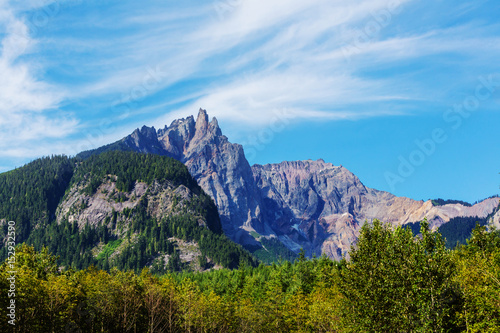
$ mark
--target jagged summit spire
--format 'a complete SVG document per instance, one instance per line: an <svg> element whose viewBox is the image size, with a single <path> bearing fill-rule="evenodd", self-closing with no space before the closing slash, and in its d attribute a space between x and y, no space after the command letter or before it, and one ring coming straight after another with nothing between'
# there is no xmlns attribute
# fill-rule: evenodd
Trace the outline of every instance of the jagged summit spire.
<svg viewBox="0 0 500 333"><path fill-rule="evenodd" d="M197 120L196 122L200 121L204 123L208 123L208 115L206 110L201 108L200 107L198 115Z"/></svg>
<svg viewBox="0 0 500 333"><path fill-rule="evenodd" d="M208 128L209 123L208 120L208 115L206 111L206 110L200 108L195 127L195 135L193 140L196 141L200 139L206 135Z"/></svg>
<svg viewBox="0 0 500 333"><path fill-rule="evenodd" d="M204 109L200 108L197 118L195 128L195 135L193 139L195 143L196 142L208 134L212 136L221 136L222 132L219 126L218 121L216 117L212 117L212 119L209 123L209 117L207 111Z"/></svg>
<svg viewBox="0 0 500 333"><path fill-rule="evenodd" d="M215 135L215 136L219 136L222 135L222 132L219 126L218 121L216 117L213 117L209 125L209 131Z"/></svg>

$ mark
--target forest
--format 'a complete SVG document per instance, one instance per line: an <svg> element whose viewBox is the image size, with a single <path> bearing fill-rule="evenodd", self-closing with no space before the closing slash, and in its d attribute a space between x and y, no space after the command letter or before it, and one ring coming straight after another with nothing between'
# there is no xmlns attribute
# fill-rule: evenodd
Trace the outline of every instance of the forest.
<svg viewBox="0 0 500 333"><path fill-rule="evenodd" d="M476 217L456 217L452 218L446 223L440 226L438 230L445 241L446 246L449 248L453 248L460 245L466 244L467 240L471 235L472 231L477 223L481 226L486 226L489 220L496 212L496 210L486 217L482 218ZM402 227L411 229L416 236L420 233L420 222L414 222L403 225L405 226Z"/></svg>
<svg viewBox="0 0 500 333"><path fill-rule="evenodd" d="M236 268L243 262L251 266L257 266L257 260L247 251L224 235L216 207L212 199L202 190L183 164L169 157L131 152L110 151L97 155L91 155L85 159L54 156L36 160L22 167L0 175L0 216L4 217L4 221L0 221L0 239L5 239L8 231L7 221L16 221L16 243L33 245L40 252L45 245L52 254L59 256L59 266L83 269L92 266L106 270L114 267L124 270L133 270L138 273L146 266L151 266L152 259L167 255L174 256L167 267L158 262L153 265L156 273L180 271L184 268L179 259L177 251L169 238L174 238L197 242L202 255L201 264L207 265L202 258L208 258L215 264L228 268ZM118 192L114 200L122 201L125 192L129 192L138 181L150 184L154 181L162 183L167 182L174 186L185 185L194 195L177 214L156 219L147 212L147 197L142 198L136 207L113 213L97 226L86 225L80 229L76 222L70 223L64 218L56 224L56 209L73 185L82 185L81 196L92 195L109 176L113 174ZM2 241L0 245L0 260L7 259L7 249ZM128 245L111 259L114 249L125 240ZM103 251L96 256L92 251L100 244L104 245ZM206 226L199 226L200 217L205 221ZM126 225L120 226L120 221L129 221Z"/></svg>
<svg viewBox="0 0 500 333"><path fill-rule="evenodd" d="M23 243L16 248L16 326L7 324L7 292L10 267L5 261L0 268L0 331L5 332L363 332L500 332L500 232L477 225L467 243L452 249L447 249L440 233L429 231L429 225L425 220L421 222L420 237L415 237L409 228L395 227L376 220L371 224L364 224L357 244L350 251L350 258L337 262L324 257L306 259L303 251L294 262L287 261L254 267L242 262L237 270L224 269L201 273L186 272L162 274L154 274L146 268L141 271L111 269L107 271L91 266L85 270L60 269L57 258L44 247L40 252Z"/></svg>
<svg viewBox="0 0 500 333"><path fill-rule="evenodd" d="M458 200L452 200L450 199L446 200L439 198L437 199L435 199L431 200L433 205L436 206L441 206L449 204L460 204L464 206L470 207L473 205L469 203L464 201Z"/></svg>
<svg viewBox="0 0 500 333"><path fill-rule="evenodd" d="M23 167L1 174L0 175L0 216L9 221L16 221L17 225L16 236L19 243L26 240L35 226L39 224L44 225L54 220L56 209L68 186L73 174L75 166L74 160L64 156L55 156L38 159ZM5 238L6 225L0 228L0 238ZM1 259L5 259L5 253L3 253L3 244L0 244L2 248Z"/></svg>

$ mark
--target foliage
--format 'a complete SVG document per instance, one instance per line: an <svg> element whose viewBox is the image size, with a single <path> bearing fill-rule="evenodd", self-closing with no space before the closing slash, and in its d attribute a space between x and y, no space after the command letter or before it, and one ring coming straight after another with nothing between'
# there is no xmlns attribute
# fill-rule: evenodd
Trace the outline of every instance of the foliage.
<svg viewBox="0 0 500 333"><path fill-rule="evenodd" d="M290 250L285 246L278 239L274 238L269 239L262 237L259 240L263 247L260 248L252 252L254 256L264 263L269 264L281 260L285 260L292 261L297 258L297 254Z"/></svg>
<svg viewBox="0 0 500 333"><path fill-rule="evenodd" d="M130 192L133 188L136 182L144 182L150 184L155 180L161 183L167 181L171 181L175 186L184 185L197 194L201 193L201 189L196 182L190 175L186 167L180 162L174 159L168 157L150 154L143 154L132 152L113 151L91 156L82 162L77 169L73 178L70 184L79 183L84 181L89 184L84 190L86 194L94 194L97 188L108 175L116 176L116 183L117 189L123 192Z"/></svg>
<svg viewBox="0 0 500 333"><path fill-rule="evenodd" d="M238 269L212 270L204 273L182 272L156 276L146 269L136 273L114 269L103 271L92 266L80 271L58 269L56 258L45 248L39 253L33 247L22 245L17 247L16 284L18 291L16 298L17 332L286 332L499 332L500 325L500 232L487 232L485 227L477 226L469 243L454 250L447 250L439 234L430 232L425 221L421 225L421 237L413 237L411 231L374 221L373 225L364 225L357 245L350 251L351 259L337 263L324 256L308 260L302 255L293 263L288 261L255 267L242 263ZM0 267L0 287L5 291L9 268L5 262ZM0 317L6 318L7 293L1 293L0 298ZM10 328L4 319L0 323L0 331L8 332Z"/></svg>
<svg viewBox="0 0 500 333"><path fill-rule="evenodd" d="M106 258L109 258L121 244L123 240L121 239L116 239L107 243L103 249L98 255L96 259L98 260L102 260Z"/></svg>
<svg viewBox="0 0 500 333"><path fill-rule="evenodd" d="M313 332L332 331L336 328L338 316L338 305L341 296L334 284L338 269L335 263L325 257L313 260L292 263L284 262L278 265L252 267L243 264L237 271L226 269L204 273L193 273L169 274L158 278L145 269L138 274L112 269L108 272L91 267L81 271L51 269L45 274L37 275L28 273L39 270L40 262L37 258L45 258L43 262L55 262L56 258L47 254L46 250L38 254L33 247L21 246L17 249L18 255L33 260L24 260L18 264L17 283L28 291L17 298L23 308L18 310L19 319L15 330L22 332L187 332L280 332L303 331ZM9 328L4 320L0 322L0 330L7 332ZM0 269L0 277L5 277L7 269L4 264ZM0 316L5 317L6 306L1 303Z"/></svg>
<svg viewBox="0 0 500 333"><path fill-rule="evenodd" d="M438 230L445 241L446 248L454 248L458 245L465 245L467 241L472 235L472 231L477 223L482 226L485 226L492 215L491 214L485 218L473 217L458 217L452 218L446 223L440 226ZM420 232L420 222L414 222L403 225L403 228L411 229L414 235L418 235Z"/></svg>
<svg viewBox="0 0 500 333"><path fill-rule="evenodd" d="M452 248L458 245L466 244L467 240L471 237L474 227L478 224L482 226L487 225L488 217L484 218L472 217L454 217L448 222L439 227L439 231L446 240L446 245L448 248Z"/></svg>
<svg viewBox="0 0 500 333"><path fill-rule="evenodd" d="M454 200L450 199L446 200L439 198L437 199L435 199L431 200L434 207L435 206L441 206L449 204L460 204L464 206L470 207L473 205L469 203L464 201L458 200Z"/></svg>
<svg viewBox="0 0 500 333"><path fill-rule="evenodd" d="M356 247L351 250L349 263L344 259L343 264L345 268L341 274L340 289L346 300L344 314L349 331L356 332L382 331L395 332L446 332L452 329L454 324L454 315L461 300L452 279L455 267L449 252L444 246L444 242L439 234L430 232L426 220L421 223L421 238L415 238L410 230L385 224L375 220L372 225L366 223L362 229Z"/></svg>
<svg viewBox="0 0 500 333"><path fill-rule="evenodd" d="M16 221L16 239L18 243L25 241L33 229L38 225L45 225L54 219L56 209L66 189L73 174L74 166L74 160L64 156L52 156L36 160L20 168L0 174L0 220ZM7 223L0 226L0 239L4 239L7 229ZM6 259L5 249L1 241L0 246L0 259Z"/></svg>
<svg viewBox="0 0 500 333"><path fill-rule="evenodd" d="M460 285L465 301L459 317L461 325L465 327L468 332L500 332L500 232L494 230L490 232L486 232L486 227L478 225L474 230L471 238L466 245L459 248L456 254L456 259L458 266L456 280Z"/></svg>

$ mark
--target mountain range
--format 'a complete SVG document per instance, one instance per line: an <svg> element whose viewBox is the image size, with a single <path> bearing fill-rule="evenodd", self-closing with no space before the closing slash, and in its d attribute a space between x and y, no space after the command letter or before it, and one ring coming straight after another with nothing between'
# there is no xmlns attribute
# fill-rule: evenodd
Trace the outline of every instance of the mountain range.
<svg viewBox="0 0 500 333"><path fill-rule="evenodd" d="M393 322L395 328L412 313L407 330L418 330L414 323L438 315L451 321L473 309L472 321L492 313L484 322L490 322L498 306L494 302L475 309L497 291L490 278L498 271L495 259L498 233L486 231L485 225L500 226L499 197L492 197L472 205L463 201L438 199L418 201L369 188L347 169L321 160L310 160L250 166L240 145L231 143L222 133L215 118L210 121L206 111L200 110L197 118L180 119L160 130L143 127L115 143L71 157L63 156L44 157L0 175L0 261L4 260L2 290L7 290L12 273L22 293L17 308L25 331L68 331L68 326L83 331L160 331L164 328L176 331L208 331L233 329L243 331L333 331L347 327L351 331L364 331L403 308L404 316ZM371 316L373 320L363 328L343 326ZM429 223L419 223L425 217L447 240L438 240L439 234L429 233ZM305 257L321 254L334 258L351 257L335 262L323 256L308 261ZM448 252L444 249L468 241L469 245ZM458 321L456 325L455 331L466 327ZM477 222L482 226L470 236ZM431 322L424 327L436 326Z"/></svg>
<svg viewBox="0 0 500 333"><path fill-rule="evenodd" d="M84 159L107 151L120 150L161 155L171 157L185 164L192 176L216 204L224 233L236 242L253 252L263 249L268 251L271 244L276 254L290 250L297 254L302 247L308 256L325 254L331 258L338 259L345 255L356 240L363 222L378 219L396 225L406 225L427 218L435 230L456 217L476 217L480 219L491 217L499 205L498 197L486 199L472 206L459 203L436 205L431 200L419 201L404 197L397 197L389 193L366 187L354 174L345 168L320 160L310 160L251 166L247 160L242 145L230 142L223 134L215 117L210 120L206 110L200 109L196 121L193 116L173 121L170 125L158 130L153 127L144 126L121 140L94 150L81 153L78 157ZM498 212L491 220L500 225Z"/></svg>

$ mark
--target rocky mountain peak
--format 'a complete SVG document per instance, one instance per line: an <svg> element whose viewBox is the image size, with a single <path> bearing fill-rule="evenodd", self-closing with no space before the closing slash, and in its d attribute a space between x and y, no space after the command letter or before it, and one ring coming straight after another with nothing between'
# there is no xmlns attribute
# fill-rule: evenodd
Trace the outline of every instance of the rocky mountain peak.
<svg viewBox="0 0 500 333"><path fill-rule="evenodd" d="M215 116L214 118L213 116L212 120L209 125L209 133L214 136L222 136L222 132L219 126L218 121Z"/></svg>
<svg viewBox="0 0 500 333"><path fill-rule="evenodd" d="M165 125L164 129L159 130L158 133L158 137L162 137L163 136L167 133L169 129L176 128L182 128L187 132L193 132L194 134L195 126L194 116L190 116L186 118L182 118L174 120L170 125L170 126Z"/></svg>
<svg viewBox="0 0 500 333"><path fill-rule="evenodd" d="M154 140L156 137L157 139L157 133L154 127L151 127L143 126L140 131L141 134L151 140Z"/></svg>
<svg viewBox="0 0 500 333"><path fill-rule="evenodd" d="M146 140L156 140L157 138L157 133L154 127L150 127L144 126L141 129L137 128L129 137L133 138L135 141Z"/></svg>
<svg viewBox="0 0 500 333"><path fill-rule="evenodd" d="M141 129L137 129L130 135L124 138L123 142L127 147L132 148L140 152L147 153L152 153L161 155L165 155L162 148L159 143L156 128L152 127L143 126Z"/></svg>
<svg viewBox="0 0 500 333"><path fill-rule="evenodd" d="M200 108L196 122L195 129L195 135L193 139L193 141L197 142L203 138L207 133L208 128L209 124L209 119L208 115L206 111Z"/></svg>
<svg viewBox="0 0 500 333"><path fill-rule="evenodd" d="M209 117L205 109L200 109L196 121L193 116L183 119L173 121L170 126L158 132L158 138L160 142L169 155L185 163L187 162L192 154L198 154L208 144L215 144L228 140L222 134L222 132L215 117L209 123Z"/></svg>
<svg viewBox="0 0 500 333"><path fill-rule="evenodd" d="M208 119L209 119L207 111L204 109L200 108L198 113L197 122L200 120L204 119L206 123L207 121L208 123Z"/></svg>
<svg viewBox="0 0 500 333"><path fill-rule="evenodd" d="M184 118L173 121L170 126L166 127L162 130L158 131L158 139L164 150L171 156L179 160L181 160L190 143L194 136L196 131L194 118L190 116L185 119Z"/></svg>

